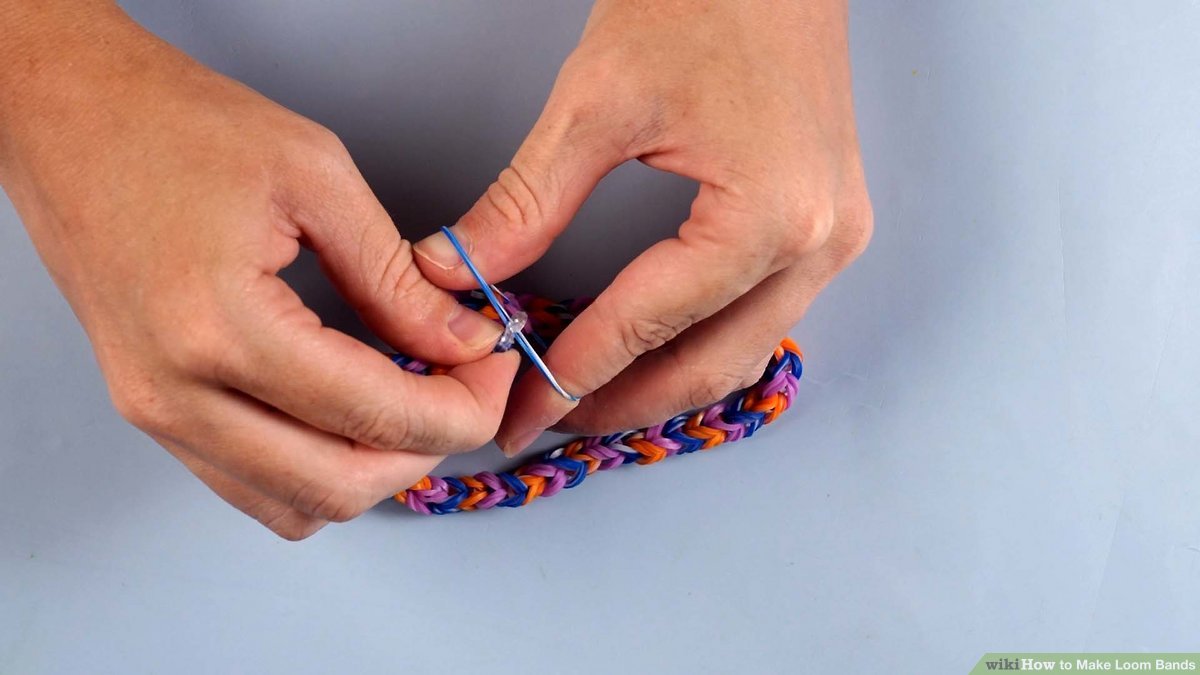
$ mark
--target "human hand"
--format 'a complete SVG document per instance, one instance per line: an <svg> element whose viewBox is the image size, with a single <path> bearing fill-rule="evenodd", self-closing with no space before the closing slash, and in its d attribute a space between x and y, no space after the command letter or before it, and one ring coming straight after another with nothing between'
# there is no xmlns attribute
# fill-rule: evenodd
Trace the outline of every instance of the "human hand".
<svg viewBox="0 0 1200 675"><path fill-rule="evenodd" d="M348 520L419 479L449 453L475 448L493 438L518 361L512 354L489 355L501 329L426 281L413 262L411 252L333 134L190 59L142 30L107 2L42 3L5 3L0 23L13 30L0 49L0 105L0 180L16 206L43 260L87 331L117 407L125 417L152 436L218 494L286 539L306 538L329 521ZM276 273L295 259L302 243L317 251L326 272L379 336L405 352L436 363L459 364L446 375L423 377L404 372L378 351L323 325Z"/></svg>
<svg viewBox="0 0 1200 675"><path fill-rule="evenodd" d="M510 165L453 229L487 279L499 282L540 258L603 176L629 158L696 180L701 185L690 216L676 236L656 244L636 258L550 348L544 359L568 392L584 399L576 406L555 393L536 373L526 373L513 391L497 440L510 455L524 448L545 428L604 433L654 424L680 412L706 405L757 380L777 343L802 316L817 293L867 246L872 227L872 216L860 160L851 99L845 4L842 0L708 1L654 2L598 0L577 48L565 63L542 114ZM418 262L429 279L446 288L469 289L474 281L441 234L417 243Z"/></svg>

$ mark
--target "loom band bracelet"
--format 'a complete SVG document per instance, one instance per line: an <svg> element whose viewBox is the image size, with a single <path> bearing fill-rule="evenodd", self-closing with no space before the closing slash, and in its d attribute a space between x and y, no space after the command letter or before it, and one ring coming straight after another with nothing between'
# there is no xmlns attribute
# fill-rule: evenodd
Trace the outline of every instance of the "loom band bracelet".
<svg viewBox="0 0 1200 675"><path fill-rule="evenodd" d="M643 465L655 463L675 454L688 454L752 436L760 427L777 419L793 402L802 372L802 354L794 342L787 338L776 349L758 383L698 412L680 415L652 427L604 436L582 438L528 460L513 472L483 472L470 476L426 477L394 498L419 514L440 514L523 506L540 497L548 497L581 484L588 475L632 463ZM555 304L543 299L508 295L485 280L451 230L441 228L476 280L480 290L467 296L462 303L498 321L505 327L496 351L519 346L556 391L571 402L579 400L561 387L531 344L532 337L543 350L590 301L584 300ZM412 373L429 374L446 371L402 355L392 355L393 362Z"/></svg>
<svg viewBox="0 0 1200 675"><path fill-rule="evenodd" d="M505 507L517 507L580 485L589 475L629 464L649 465L674 455L689 454L753 436L764 425L773 422L794 403L803 367L803 354L793 341L786 339L777 347L759 382L718 403L696 412L677 416L661 424L642 429L604 436L579 438L563 446L535 456L510 472L481 472L472 476L442 477L427 476L405 491L395 495L395 499L417 513L440 515ZM403 367L419 373L426 367L406 357L392 357ZM536 334L540 325L535 319L532 328Z"/></svg>

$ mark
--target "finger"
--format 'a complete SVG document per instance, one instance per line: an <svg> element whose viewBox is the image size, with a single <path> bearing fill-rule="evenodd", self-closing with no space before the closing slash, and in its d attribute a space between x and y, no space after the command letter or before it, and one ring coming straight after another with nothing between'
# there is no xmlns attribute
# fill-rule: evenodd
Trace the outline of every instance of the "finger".
<svg viewBox="0 0 1200 675"><path fill-rule="evenodd" d="M262 286L250 294L264 304L246 311L231 345L222 356L216 375L219 381L279 409L319 429L383 450L405 450L435 454L448 454L474 449L488 442L496 431L519 360L514 353L492 354L476 362L455 367L444 375L421 376L404 371L381 353L336 330L325 327L281 279L266 274L258 282Z"/></svg>
<svg viewBox="0 0 1200 675"><path fill-rule="evenodd" d="M305 514L277 500L267 496L239 482L181 446L162 439L157 440L162 445L215 493L235 508L253 518L279 536L290 541L298 541L314 534L326 525L328 521Z"/></svg>
<svg viewBox="0 0 1200 675"><path fill-rule="evenodd" d="M402 238L393 222L369 188L339 142L324 162L313 162L285 195L286 208L305 243L316 252L327 274L368 325L382 340L408 354L440 364L457 364L481 358L492 350L503 329L495 322L462 307L450 294L428 282L415 263L410 243Z"/></svg>
<svg viewBox="0 0 1200 675"><path fill-rule="evenodd" d="M610 381L638 357L664 345L693 324L712 315L786 265L786 256L773 254L778 246L764 237L768 229L750 221L745 214L723 208L719 189L705 184L694 203L692 217L681 227L678 238L658 242L618 274L611 285L562 333L546 353L545 362L568 392L582 398ZM544 384L526 376L515 391L497 440L507 453L513 453L564 416L575 406Z"/></svg>
<svg viewBox="0 0 1200 675"><path fill-rule="evenodd" d="M703 408L757 382L778 343L802 317L813 300L828 281L828 277L801 264L775 274L713 316L693 326L663 348L641 356L610 382L583 399L554 429L561 431L597 435L651 426L686 411Z"/></svg>
<svg viewBox="0 0 1200 675"><path fill-rule="evenodd" d="M187 428L173 437L191 439L181 442L185 449L236 481L289 508L318 520L342 522L352 519L386 498L414 484L441 461L442 457L415 453L382 451L314 429L235 392L207 390L193 397ZM240 492L234 498L245 498Z"/></svg>
<svg viewBox="0 0 1200 675"><path fill-rule="evenodd" d="M630 157L630 130L610 118L581 114L565 101L566 95L556 88L537 123L510 163L474 205L451 229L488 282L499 282L520 271L542 256L605 174ZM462 290L473 288L477 284L444 234L436 233L417 243L414 248L423 273L440 287Z"/></svg>

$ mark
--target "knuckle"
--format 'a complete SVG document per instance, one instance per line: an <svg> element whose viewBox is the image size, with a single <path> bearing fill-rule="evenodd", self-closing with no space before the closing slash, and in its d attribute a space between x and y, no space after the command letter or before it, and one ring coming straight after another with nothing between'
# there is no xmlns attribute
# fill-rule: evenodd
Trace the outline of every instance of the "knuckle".
<svg viewBox="0 0 1200 675"><path fill-rule="evenodd" d="M432 428L421 428L415 435L410 431L403 449L441 455L457 454L478 449L494 439L499 429L504 412L504 402L502 398L492 402L481 402L452 416L445 416L432 423L436 425L436 431Z"/></svg>
<svg viewBox="0 0 1200 675"><path fill-rule="evenodd" d="M833 207L817 206L810 204L803 204L792 209L786 213L783 225L784 230L780 238L779 251L781 257L787 263L794 263L824 246L833 228L835 219Z"/></svg>
<svg viewBox="0 0 1200 675"><path fill-rule="evenodd" d="M523 171L514 164L502 170L496 181L491 184L484 195L491 210L496 213L500 222L511 227L525 228L534 227L541 223L543 218L543 209L536 190L531 182L527 179L528 171Z"/></svg>
<svg viewBox="0 0 1200 675"><path fill-rule="evenodd" d="M376 276L376 291L372 297L379 299L388 306L411 302L414 298L418 297L427 282L415 263L411 242L401 239L383 262ZM406 311L411 314L417 309L409 307Z"/></svg>
<svg viewBox="0 0 1200 675"><path fill-rule="evenodd" d="M613 108L610 93L621 89L628 72L628 64L619 53L611 50L578 49L569 55L561 67L559 78L551 94L548 109L553 110L563 129L570 130L594 126L604 118L606 108L610 115Z"/></svg>
<svg viewBox="0 0 1200 675"><path fill-rule="evenodd" d="M873 214L870 202L866 197L841 203L817 206L810 204L798 206L788 211L783 221L783 233L780 237L779 256L783 263L792 264L819 250L831 257L840 270L848 265L865 251L873 233Z"/></svg>
<svg viewBox="0 0 1200 675"><path fill-rule="evenodd" d="M342 426L342 436L375 449L395 451L408 449L418 444L420 439L419 428L411 421L399 415L391 415L386 410L376 407L361 407L353 409L348 413Z"/></svg>
<svg viewBox="0 0 1200 675"><path fill-rule="evenodd" d="M316 151L318 155L330 161L342 164L350 157L349 152L341 138L335 132L324 126L315 124L310 128L309 137L309 142Z"/></svg>
<svg viewBox="0 0 1200 675"><path fill-rule="evenodd" d="M134 426L148 433L155 433L163 431L167 425L168 416L161 395L153 384L140 378L122 376L112 380L109 385L110 398L121 417Z"/></svg>
<svg viewBox="0 0 1200 675"><path fill-rule="evenodd" d="M657 349L676 337L685 328L691 323L690 318L680 315L657 315L655 316L641 316L619 322L621 343L628 356L635 358L643 354Z"/></svg>
<svg viewBox="0 0 1200 675"><path fill-rule="evenodd" d="M646 151L666 130L673 102L647 89L635 79L629 78L632 57L622 50L584 48L575 50L565 61L538 125L543 136L559 139L562 147L585 153L616 153L625 158L631 158ZM648 107L642 104L649 98L654 103Z"/></svg>
<svg viewBox="0 0 1200 675"><path fill-rule="evenodd" d="M260 520L262 524L279 537L287 541L296 542L303 540L311 536L320 529L319 522L299 515L292 510L282 510L268 518Z"/></svg>
<svg viewBox="0 0 1200 675"><path fill-rule="evenodd" d="M561 78L568 83L578 83L581 88L604 88L604 85L614 85L619 82L628 74L629 58L620 50L590 46L581 46L569 54L560 70Z"/></svg>
<svg viewBox="0 0 1200 675"><path fill-rule="evenodd" d="M173 402L177 394L161 374L143 369L123 367L120 371L107 377L109 395L115 409L122 418L135 427L155 437L176 437L188 427L188 410Z"/></svg>
<svg viewBox="0 0 1200 675"><path fill-rule="evenodd" d="M332 522L346 522L359 516L372 506L365 488L352 478L345 477L340 480L319 479L305 482L295 491L288 503L292 508L320 519Z"/></svg>
<svg viewBox="0 0 1200 675"><path fill-rule="evenodd" d="M307 538L313 534L312 530L297 523L291 521L287 521L276 525L269 524L265 524L271 531L284 540L291 542L298 542Z"/></svg>
<svg viewBox="0 0 1200 675"><path fill-rule="evenodd" d="M461 440L458 444L460 451L468 451L482 447L495 438L501 422L502 412L498 411L493 414L487 414L486 418L464 430L461 436Z"/></svg>
<svg viewBox="0 0 1200 675"><path fill-rule="evenodd" d="M827 245L836 262L840 267L844 267L859 257L867 248L873 235L874 227L874 215L869 199L862 199L843 207L838 214L837 223Z"/></svg>
<svg viewBox="0 0 1200 675"><path fill-rule="evenodd" d="M305 123L293 142L287 154L291 161L307 168L310 174L320 180L327 180L345 175L354 165L348 149L338 135L326 127L313 123Z"/></svg>
<svg viewBox="0 0 1200 675"><path fill-rule="evenodd" d="M172 330L166 336L162 346L171 365L183 372L209 378L219 378L222 370L228 365L237 343L229 330L218 321L210 320L193 320Z"/></svg>
<svg viewBox="0 0 1200 675"><path fill-rule="evenodd" d="M723 399L734 392L746 388L758 380L757 374L747 374L743 372L731 369L710 372L701 378L697 384L690 390L687 404L690 409L695 409L705 407Z"/></svg>

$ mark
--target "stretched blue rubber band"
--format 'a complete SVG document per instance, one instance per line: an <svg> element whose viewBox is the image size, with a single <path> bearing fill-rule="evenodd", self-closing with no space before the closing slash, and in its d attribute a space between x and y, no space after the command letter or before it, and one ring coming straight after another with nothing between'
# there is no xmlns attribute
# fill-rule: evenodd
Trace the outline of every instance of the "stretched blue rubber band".
<svg viewBox="0 0 1200 675"><path fill-rule="evenodd" d="M507 330L513 330L514 320L497 296L492 287L484 278L452 231L448 227L442 226L441 231L449 240L475 279L488 301L494 309ZM580 399L566 391L558 382L552 373L529 341L524 332L518 329L512 332L516 343L557 393L571 402L576 402Z"/></svg>

